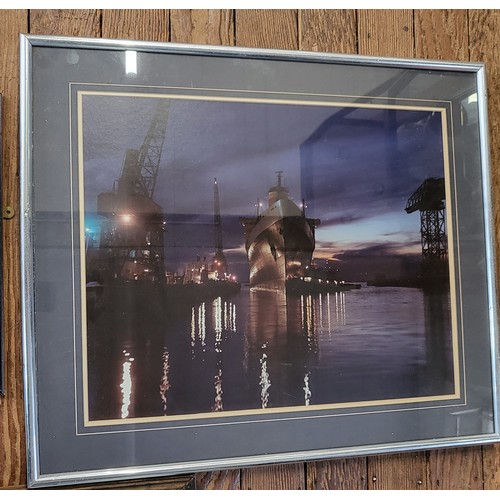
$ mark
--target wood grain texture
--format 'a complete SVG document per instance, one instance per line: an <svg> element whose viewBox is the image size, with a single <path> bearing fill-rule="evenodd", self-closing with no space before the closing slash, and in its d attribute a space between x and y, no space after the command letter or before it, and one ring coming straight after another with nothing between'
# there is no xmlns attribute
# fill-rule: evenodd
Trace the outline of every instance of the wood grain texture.
<svg viewBox="0 0 500 500"><path fill-rule="evenodd" d="M39 34L69 36L77 36L100 37L100 10L68 9L56 9L52 10L46 9L30 9L30 17L29 30L31 34Z"/></svg>
<svg viewBox="0 0 500 500"><path fill-rule="evenodd" d="M368 461L368 488L376 490L409 490L426 489L428 483L427 464L424 453L406 453L404 454L399 454L370 457Z"/></svg>
<svg viewBox="0 0 500 500"><path fill-rule="evenodd" d="M165 42L169 41L169 11L164 9L129 9L125 10L102 10L102 38L109 38L135 40L156 41Z"/></svg>
<svg viewBox="0 0 500 500"><path fill-rule="evenodd" d="M292 50L298 48L298 14L296 10L237 10L235 14L236 26L236 45L244 47L266 48L273 49L287 49Z"/></svg>
<svg viewBox="0 0 500 500"><path fill-rule="evenodd" d="M465 490L475 490L483 488L482 460L481 447L475 447L472 448L437 450L429 453L429 476L428 489L450 490L454 489Z"/></svg>
<svg viewBox="0 0 500 500"><path fill-rule="evenodd" d="M219 10L211 9L209 10L172 10L170 15L171 31L171 41L179 43L207 44L212 45L224 45L229 46L234 45L234 10Z"/></svg>
<svg viewBox="0 0 500 500"><path fill-rule="evenodd" d="M19 194L19 150L18 146L19 68L19 32L28 32L28 12L24 10L0 10L0 24L2 28L0 39L0 92L3 96L3 115L2 204L14 207L16 214L13 219L3 220L3 308L5 387L5 396L0 398L0 486L18 486L26 483L26 465L23 396L23 383L21 354L20 269Z"/></svg>
<svg viewBox="0 0 500 500"><path fill-rule="evenodd" d="M483 488L489 490L500 490L500 445L498 444L492 445L484 446L482 450L483 478Z"/></svg>
<svg viewBox="0 0 500 500"><path fill-rule="evenodd" d="M340 53L357 53L357 18L355 10L317 10L303 10L299 11L298 20L298 28L299 46L301 50Z"/></svg>
<svg viewBox="0 0 500 500"><path fill-rule="evenodd" d="M305 490L305 466L301 463L296 464L288 464L260 467L254 467L242 470L241 490Z"/></svg>
<svg viewBox="0 0 500 500"><path fill-rule="evenodd" d="M307 488L309 490L363 490L367 489L367 458L354 458L352 459L342 459L327 461L311 462L307 464L306 474Z"/></svg>
<svg viewBox="0 0 500 500"><path fill-rule="evenodd" d="M385 10L371 9L358 11L358 50L359 54L368 55L394 57L414 57L413 12L410 10Z"/></svg>
<svg viewBox="0 0 500 500"><path fill-rule="evenodd" d="M172 477L144 480L136 480L116 482L90 484L76 487L72 486L61 488L56 488L57 490L64 489L93 490L176 490L195 489L195 479L193 475L183 475Z"/></svg>
<svg viewBox="0 0 500 500"><path fill-rule="evenodd" d="M500 227L500 148L500 62L498 56L500 48L500 11L480 10L470 10L469 15L469 31L470 57L471 61L477 61L486 63L489 124L490 132L491 164L494 199L495 203L494 208L495 224L496 228ZM497 260L500 256L498 250L500 246L499 231L496 231L497 239ZM499 265L500 261L496 260Z"/></svg>
<svg viewBox="0 0 500 500"><path fill-rule="evenodd" d="M415 10L415 47L416 57L421 58L448 60L456 60L469 61L468 36L468 15L466 10Z"/></svg>
<svg viewBox="0 0 500 500"><path fill-rule="evenodd" d="M498 56L500 48L500 10L469 10L469 37L470 57L471 61L477 61L486 63L488 102L488 110L491 168L493 199L493 211L496 230L495 234L496 240L497 269L500 269L500 212L500 60ZM500 489L500 445L483 446L484 489Z"/></svg>
<svg viewBox="0 0 500 500"><path fill-rule="evenodd" d="M211 472L200 473L196 474L196 490L241 490L241 473L240 469L232 469L230 470L226 470Z"/></svg>

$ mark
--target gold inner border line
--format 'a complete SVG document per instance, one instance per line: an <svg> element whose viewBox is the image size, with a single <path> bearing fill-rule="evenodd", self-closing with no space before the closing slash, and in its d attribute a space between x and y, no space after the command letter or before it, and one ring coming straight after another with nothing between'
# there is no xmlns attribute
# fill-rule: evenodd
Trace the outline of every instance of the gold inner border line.
<svg viewBox="0 0 500 500"><path fill-rule="evenodd" d="M289 99L276 99L256 98L234 97L211 96L179 94L156 94L136 92L132 93L128 92L110 92L88 91L77 91L78 95L87 96L99 96L128 97L162 99L171 99L201 101L234 102L257 103L309 106L330 107L364 108L373 109L416 110L420 111L437 112L442 113L446 108L431 106L419 106L388 104L383 106L379 104L360 103L325 101L306 100L304 101Z"/></svg>
<svg viewBox="0 0 500 500"><path fill-rule="evenodd" d="M83 406L85 427L111 425L122 425L126 424L207 418L221 418L238 415L259 415L269 413L300 412L306 410L353 408L372 406L457 399L461 397L459 364L458 335L456 320L456 296L455 291L453 242L448 230L447 236L450 260L450 298L452 313L452 336L455 392L451 394L414 398L405 398L319 405L286 407L267 409L254 409L167 416L90 421L88 407L87 339L86 306L85 301L86 293L84 288L85 280L85 254L82 248L85 209L84 204L83 117L83 96L106 96L175 99L180 100L193 100L291 105L383 109L390 109L437 112L441 113L443 149L443 162L447 200L451 194L449 170L449 161L446 108L442 107L383 104L354 103L304 100L210 96L142 93L138 92L107 92L78 90L77 95L78 176L80 239L80 255L82 331ZM446 210L449 225L451 218L450 210ZM182 90L192 90L190 87Z"/></svg>
<svg viewBox="0 0 500 500"><path fill-rule="evenodd" d="M450 110L449 121L451 130L451 134L448 139L451 143L451 150L448 154L452 159L453 169L445 170L450 176L453 171L453 176L455 191L454 204L455 226L452 225L452 220L448 204L452 202L450 195L447 190L449 184L445 184L445 189L447 217L447 225L448 243L452 242L448 251L448 255L454 255L454 244L456 248L456 255L460 257L460 242L459 233L460 235L458 214L459 210L456 183L456 171L455 140L454 123L453 108L450 101ZM454 279L455 273L450 273L450 289L454 290L455 295L460 290L460 299L455 296L455 304L458 304L460 312L452 316L452 320L458 321L458 317L460 317L461 331L463 331L464 314L462 296L462 277L461 260L459 257L455 263L456 267L456 274L459 284L459 288L451 287L455 283ZM463 360L462 367L462 376L464 387L464 401L466 405L468 398L466 383L467 377L466 372L467 370L465 362L465 340L463 334L460 336ZM449 144L445 135L443 138L443 148L448 149ZM455 239L449 230L454 230L456 238ZM458 325L455 326L458 332ZM450 187L452 185L450 177Z"/></svg>
<svg viewBox="0 0 500 500"><path fill-rule="evenodd" d="M343 413L312 415L304 415L270 418L255 420L248 420L228 421L205 423L201 425L194 423L190 425L177 425L169 429L176 430L203 427L212 427L261 423L278 422L300 420L307 420L325 418L337 418L364 415L372 415L390 413L398 413L411 411L434 410L466 407L466 403L451 403L453 404L411 407L375 410L357 411ZM79 433L76 434L82 436L92 435L111 434L131 432L141 432L170 430L164 427L148 428L139 428L111 430Z"/></svg>
<svg viewBox="0 0 500 500"><path fill-rule="evenodd" d="M168 87L149 85L111 84L103 83L71 82L70 85L94 86L102 86L107 88L114 87L136 88L170 90L203 91L236 93L249 94L271 94L280 95L303 96L329 97L340 98L352 98L368 100L381 100L385 101L390 100L399 101L422 102L449 104L451 108L452 101L414 98L375 96L363 96L344 94L340 94L293 92L262 90L234 89L225 89L205 87L186 87L168 86Z"/></svg>
<svg viewBox="0 0 500 500"><path fill-rule="evenodd" d="M76 371L77 363L77 349L76 314L76 304L75 289L76 283L75 260L75 250L74 211L73 191L74 187L73 172L73 119L71 93L71 84L69 84L69 98L70 105L68 106L69 110L69 124L70 138L69 142L70 188L70 203L71 225L71 242L72 282L73 328L73 336L74 390L74 406L75 416L77 419L78 411L77 384L77 375ZM81 248L81 243L78 247Z"/></svg>

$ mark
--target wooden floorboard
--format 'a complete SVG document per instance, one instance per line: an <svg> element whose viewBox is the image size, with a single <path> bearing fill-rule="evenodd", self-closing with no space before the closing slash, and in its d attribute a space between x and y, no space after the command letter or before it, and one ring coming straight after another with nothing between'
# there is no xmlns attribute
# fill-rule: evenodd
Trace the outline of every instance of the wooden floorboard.
<svg viewBox="0 0 500 500"><path fill-rule="evenodd" d="M3 315L5 396L0 396L0 485L21 485L26 483L25 431L24 422L22 365L21 357L20 286L19 181L18 117L19 97L19 32L28 33L28 10L0 10L0 26L2 26L0 37L0 92L3 96L2 199L3 206L11 206L14 210L14 217L3 221Z"/></svg>

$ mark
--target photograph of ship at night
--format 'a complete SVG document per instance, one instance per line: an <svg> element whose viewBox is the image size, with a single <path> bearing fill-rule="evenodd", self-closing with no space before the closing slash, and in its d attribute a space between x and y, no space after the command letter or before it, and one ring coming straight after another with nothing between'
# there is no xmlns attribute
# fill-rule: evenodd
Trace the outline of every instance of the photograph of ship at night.
<svg viewBox="0 0 500 500"><path fill-rule="evenodd" d="M243 415L433 402L461 397L454 306L452 226L447 208L450 186L446 109L435 103L361 99L354 102L324 97L233 95L163 93L79 91L78 112L83 310L84 332L82 347L85 420L86 426Z"/></svg>

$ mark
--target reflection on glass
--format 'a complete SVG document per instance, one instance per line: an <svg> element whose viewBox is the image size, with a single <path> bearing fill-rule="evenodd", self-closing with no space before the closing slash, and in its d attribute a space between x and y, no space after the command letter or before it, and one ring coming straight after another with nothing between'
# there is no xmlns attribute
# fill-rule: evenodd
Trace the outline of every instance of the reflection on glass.
<svg viewBox="0 0 500 500"><path fill-rule="evenodd" d="M122 365L122 381L120 385L122 398L121 419L129 417L129 412L131 400L132 387L131 370L131 365L135 358L130 358L130 353L123 351L125 356L125 360Z"/></svg>
<svg viewBox="0 0 500 500"><path fill-rule="evenodd" d="M127 50L125 52L125 63L126 73L129 74L137 74L137 51Z"/></svg>
<svg viewBox="0 0 500 500"><path fill-rule="evenodd" d="M167 416L167 393L170 388L169 373L170 368L169 361L169 354L165 347L162 356L162 362L163 362L162 366L163 370L162 373L162 377L160 387L160 396L162 401L163 407L163 414Z"/></svg>

